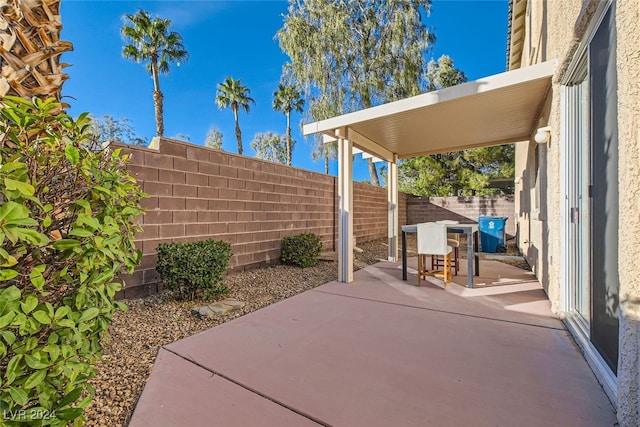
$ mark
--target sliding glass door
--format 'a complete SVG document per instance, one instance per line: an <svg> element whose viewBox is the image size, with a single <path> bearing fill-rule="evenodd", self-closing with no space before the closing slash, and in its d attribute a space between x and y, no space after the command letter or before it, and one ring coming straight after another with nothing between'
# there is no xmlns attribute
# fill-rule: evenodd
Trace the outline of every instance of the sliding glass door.
<svg viewBox="0 0 640 427"><path fill-rule="evenodd" d="M583 61L574 74L572 81L565 88L564 94L565 98L566 148L565 168L567 188L565 209L567 213L567 225L565 237L565 242L567 249L567 278L569 285L568 306L569 310L579 315L579 322L585 334L589 334L589 323L591 319L591 286L589 278L589 155L589 119L588 86L586 63Z"/></svg>
<svg viewBox="0 0 640 427"><path fill-rule="evenodd" d="M568 140L567 178L568 186L567 202L569 241L568 249L569 255L568 263L569 279L572 288L570 298L570 308L580 316L582 325L586 332L589 328L591 300L590 274L589 267L590 263L589 226L590 221L589 212L589 159L588 85L586 66L576 75L575 82L566 88L566 95L570 101L567 105L567 112L571 119Z"/></svg>
<svg viewBox="0 0 640 427"><path fill-rule="evenodd" d="M569 318L614 374L617 370L618 348L618 290L619 286L618 265L618 162L616 36L613 4L603 14L585 46L573 62L563 87L564 167L565 199L564 213L566 269L565 308Z"/></svg>

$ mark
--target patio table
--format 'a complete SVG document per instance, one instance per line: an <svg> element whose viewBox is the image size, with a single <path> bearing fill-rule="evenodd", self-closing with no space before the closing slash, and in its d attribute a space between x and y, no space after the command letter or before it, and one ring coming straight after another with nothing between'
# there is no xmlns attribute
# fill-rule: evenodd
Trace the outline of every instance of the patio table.
<svg viewBox="0 0 640 427"><path fill-rule="evenodd" d="M467 224L447 224L447 232L452 233L465 234L467 238L467 257L468 267L467 265L468 288L473 288L473 274L469 274L475 272L475 276L479 276L478 234L478 224L472 223ZM402 226L402 279L407 281L407 264L406 233L417 233L417 224L411 224ZM475 269L473 268L475 263Z"/></svg>

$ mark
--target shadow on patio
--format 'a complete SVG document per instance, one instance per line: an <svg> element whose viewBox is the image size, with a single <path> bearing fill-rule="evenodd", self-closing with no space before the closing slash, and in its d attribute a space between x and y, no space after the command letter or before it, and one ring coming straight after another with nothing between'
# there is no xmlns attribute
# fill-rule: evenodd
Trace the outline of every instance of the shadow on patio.
<svg viewBox="0 0 640 427"><path fill-rule="evenodd" d="M616 422L614 410L561 321L551 314L547 297L531 273L497 262L483 261L477 289L466 289L464 272L444 291L437 280L416 287L416 276L409 271L409 281L402 282L399 263L383 262L356 272L352 285L333 282L161 348L149 381L134 412L130 426L225 425L295 426L306 425L364 426L517 426L613 426Z"/></svg>

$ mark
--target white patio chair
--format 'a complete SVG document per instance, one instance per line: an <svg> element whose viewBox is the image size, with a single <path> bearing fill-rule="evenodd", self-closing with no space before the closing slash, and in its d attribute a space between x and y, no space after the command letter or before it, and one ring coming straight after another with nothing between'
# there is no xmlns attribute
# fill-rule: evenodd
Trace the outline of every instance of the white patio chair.
<svg viewBox="0 0 640 427"><path fill-rule="evenodd" d="M448 241L448 245L453 248L452 266L454 273L454 275L458 276L459 266L459 257L460 235L459 233L448 233L447 236ZM432 269L437 269L443 266L445 260L441 257L435 255L431 257ZM455 224L459 224L459 221L451 220L440 220L435 223L449 225Z"/></svg>
<svg viewBox="0 0 640 427"><path fill-rule="evenodd" d="M445 289L449 280L451 280L451 263L452 247L448 245L447 232L446 224L430 223L422 223L417 225L418 272L418 286L421 286L421 280L427 276L438 276L442 274ZM426 265L426 255L433 255L442 256L444 259L443 271L427 270Z"/></svg>

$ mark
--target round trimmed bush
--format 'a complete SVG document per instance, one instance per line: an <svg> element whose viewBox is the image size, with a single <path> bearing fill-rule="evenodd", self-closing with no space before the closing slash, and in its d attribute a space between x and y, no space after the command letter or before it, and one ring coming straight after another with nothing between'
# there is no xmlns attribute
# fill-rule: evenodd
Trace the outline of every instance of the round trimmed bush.
<svg viewBox="0 0 640 427"><path fill-rule="evenodd" d="M281 256L282 263L300 266L302 268L314 266L318 263L322 248L320 237L313 233L305 233L297 235L284 237Z"/></svg>

